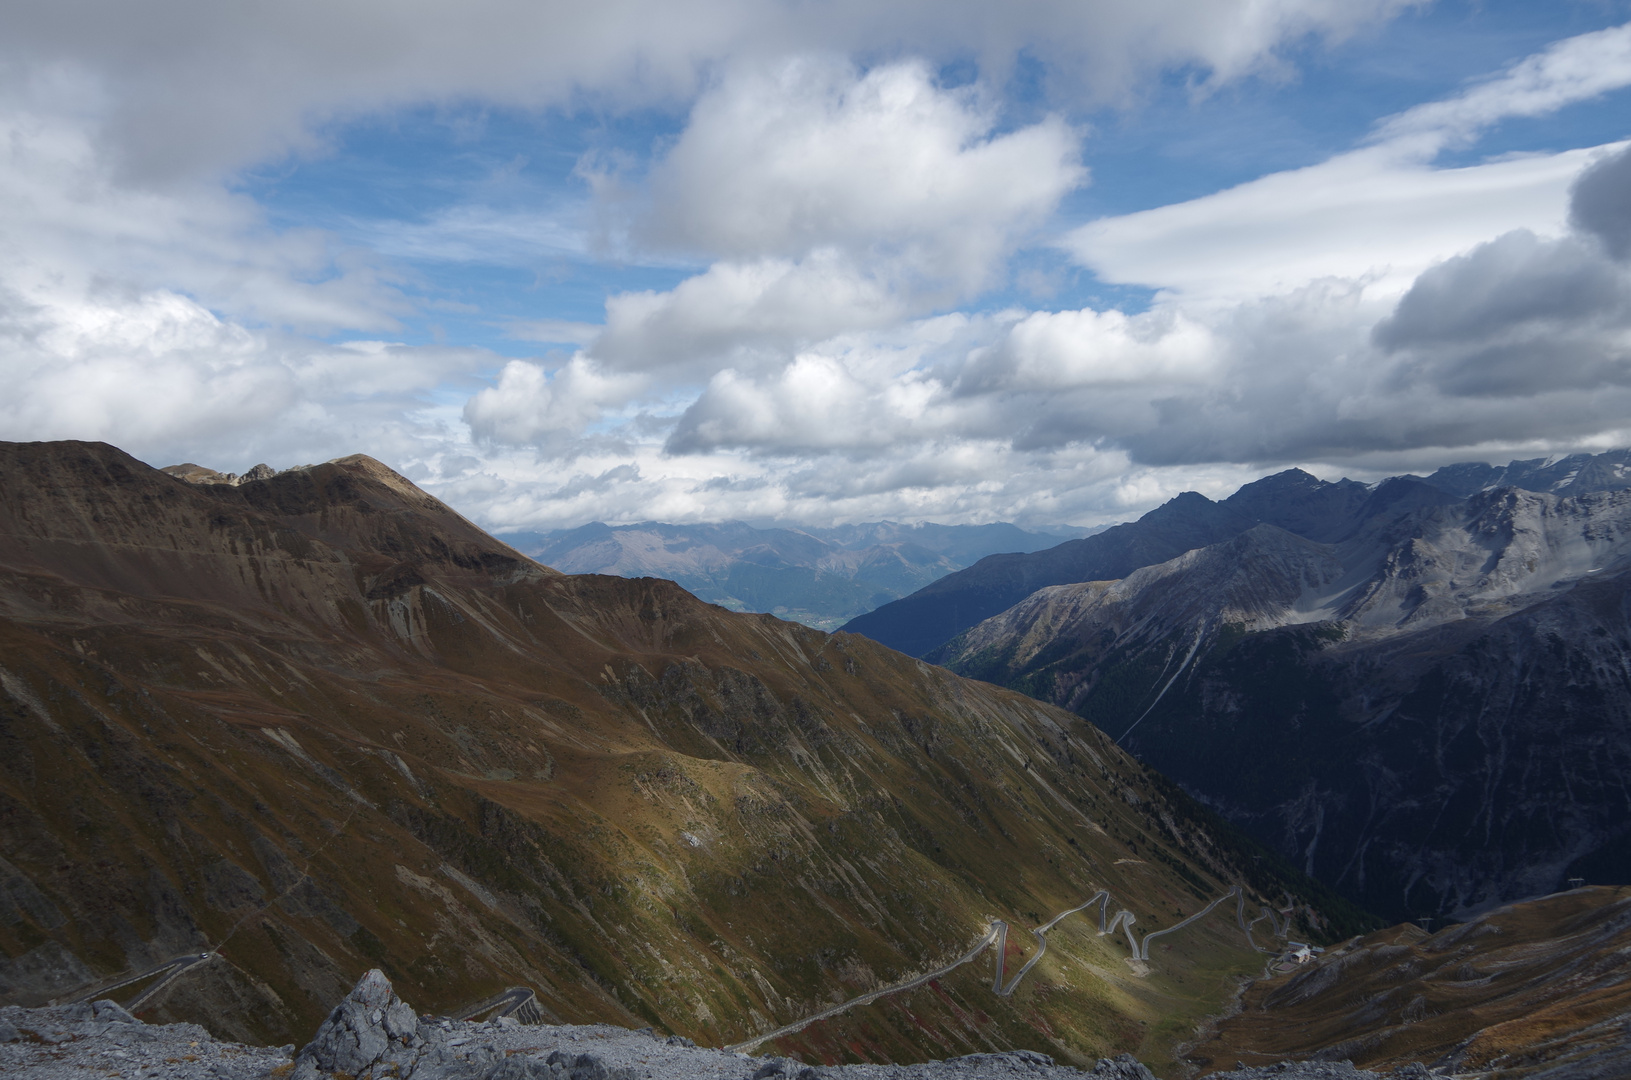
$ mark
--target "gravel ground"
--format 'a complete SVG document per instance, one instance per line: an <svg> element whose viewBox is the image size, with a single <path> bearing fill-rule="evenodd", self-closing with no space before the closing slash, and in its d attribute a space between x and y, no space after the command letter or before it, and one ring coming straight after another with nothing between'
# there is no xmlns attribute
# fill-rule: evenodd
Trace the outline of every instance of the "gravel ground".
<svg viewBox="0 0 1631 1080"><path fill-rule="evenodd" d="M201 1027L190 1024L146 1025L111 1001L38 1009L0 1008L0 1076L54 1080L325 1080L337 1073L361 1080L701 1080L1155 1080L1148 1070L1128 1055L1102 1060L1089 1072L1055 1064L1048 1056L1024 1050L908 1065L807 1066L791 1059L751 1056L689 1045L688 1040L606 1025L572 1026L523 1025L509 1018L476 1023L418 1016L395 996L382 973L370 972L332 1013L306 1047L265 1048L216 1041ZM1217 1080L1381 1080L1379 1076L1344 1063L1287 1064L1216 1074ZM1402 1069L1395 1080L1414 1076Z"/></svg>

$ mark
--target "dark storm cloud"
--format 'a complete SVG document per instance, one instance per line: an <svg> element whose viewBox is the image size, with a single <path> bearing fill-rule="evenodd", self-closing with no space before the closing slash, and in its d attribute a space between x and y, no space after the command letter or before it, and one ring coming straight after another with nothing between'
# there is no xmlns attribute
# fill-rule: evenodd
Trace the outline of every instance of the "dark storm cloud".
<svg viewBox="0 0 1631 1080"><path fill-rule="evenodd" d="M1631 152L1619 152L1588 168L1572 187L1569 218L1576 231L1557 239L1540 238L1528 230L1515 230L1423 273L1389 316L1378 324L1372 337L1377 347L1403 361L1395 376L1401 383L1429 383L1447 394L1469 397L1512 397L1566 389L1586 390L1631 384L1631 352L1626 345L1631 326L1631 276L1622 262L1631 230Z"/></svg>
<svg viewBox="0 0 1631 1080"><path fill-rule="evenodd" d="M1596 237L1612 257L1621 261L1631 258L1631 146L1620 152L1605 158L1587 169L1576 182L1571 192L1570 223L1579 232Z"/></svg>

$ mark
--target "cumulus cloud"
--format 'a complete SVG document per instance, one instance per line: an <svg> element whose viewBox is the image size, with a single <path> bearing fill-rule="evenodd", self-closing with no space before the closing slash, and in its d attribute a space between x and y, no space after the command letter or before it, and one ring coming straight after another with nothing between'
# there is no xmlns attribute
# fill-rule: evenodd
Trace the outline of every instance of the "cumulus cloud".
<svg viewBox="0 0 1631 1080"><path fill-rule="evenodd" d="M982 99L978 86L941 89L923 60L888 64L863 73L841 57L804 57L735 72L698 102L681 137L653 172L653 212L644 230L651 239L726 258L795 257L827 247L875 259L904 259L919 273L949 277L969 288L982 283L1019 228L1036 224L1085 174L1078 162L1077 136L1057 117L995 136L996 104Z"/></svg>
<svg viewBox="0 0 1631 1080"><path fill-rule="evenodd" d="M580 353L550 376L540 364L518 360L505 364L496 385L480 391L466 402L462 417L478 441L510 445L534 445L560 451L600 418L605 407L627 401L641 388L643 380L629 375L608 375Z"/></svg>
<svg viewBox="0 0 1631 1080"><path fill-rule="evenodd" d="M1030 313L1013 325L996 344L974 350L956 380L956 391L962 395L997 392L1048 392L1103 389L1143 383L1170 386L1203 379L1212 373L1218 359L1218 344L1209 328L1174 308L1159 308L1134 317L1117 310L1098 311L1090 309Z"/></svg>
<svg viewBox="0 0 1631 1080"><path fill-rule="evenodd" d="M1064 74L1062 92L1099 101L1124 94L1149 71L1181 66L1218 85L1273 65L1278 48L1313 35L1332 39L1387 18L1416 0L1099 0L1063 5L1047 0L1017 0L996 8L983 0L909 0L885 5L861 0L610 0L592 5L555 0L472 0L456 5L426 1L385 4L377 0L299 0L249 6L180 0L134 6L117 0L28 0L10 7L0 53L25 80L56 70L82 75L126 172L151 181L229 169L284 152L318 147L322 123L423 102L482 101L527 107L561 105L585 93L616 108L689 98L706 73L725 61L814 50L877 55L901 49L943 60L973 57L997 71L1026 51Z"/></svg>
<svg viewBox="0 0 1631 1080"><path fill-rule="evenodd" d="M1631 383L1631 272L1623 263L1623 238L1631 228L1631 204L1624 195L1624 181L1631 168L1631 147L1606 156L1586 170L1573 186L1569 218L1578 232L1548 240L1523 230L1508 233L1425 272L1374 333L1382 349L1410 358L1412 372L1450 394L1473 397L1510 397L1573 390L1587 391L1619 389Z"/></svg>
<svg viewBox="0 0 1631 1080"><path fill-rule="evenodd" d="M665 292L649 291L617 294L607 299L605 329L590 347L591 355L612 367L628 370L661 370L681 378L713 370L725 362L745 366L783 363L800 342L818 341L848 331L879 328L894 324L910 313L909 299L889 287L890 283L838 252L823 249L801 260L769 259L745 263L721 262Z"/></svg>
<svg viewBox="0 0 1631 1080"><path fill-rule="evenodd" d="M1618 153L1605 155L1582 173L1572 187L1569 218L1571 225L1581 233L1595 237L1613 258L1623 261L1631 257L1631 147Z"/></svg>
<svg viewBox="0 0 1631 1080"><path fill-rule="evenodd" d="M240 468L263 458L280 465L362 449L382 455L489 525L518 528L613 520L917 518L1089 522L1128 515L1188 487L1222 495L1268 466L1336 464L1324 471L1627 437L1628 162L1622 146L1528 155L1441 169L1437 157L1506 117L1538 116L1631 83L1625 29L1572 38L1444 100L1388 118L1353 152L1177 206L1086 224L1063 246L1102 279L1160 289L1150 310L953 311L1003 279L1014 251L1045 236L1063 196L1086 181L1083 130L1053 116L1016 123L997 95L1018 56L1045 71L1042 108L1080 117L1082 103L1121 100L1151 71L1173 72L1201 92L1275 65L1288 42L1346 33L1409 6L1397 0L1120 0L902 3L615 0L598 6L490 0L381 9L374 0L239 6L172 0L144 7L87 0L21 8L0 48L0 371L13 389L0 403L7 437L106 437L148 456ZM345 120L413 104L579 106L613 119L646 104L686 117L682 131L629 171L627 199L495 212L457 205L418 220L356 228L357 251L315 230L278 230L229 182L232 170L291 151L317 153ZM540 250L590 261L600 256L586 239L595 213L619 218L620 256L690 269L677 286L612 294L602 328L560 318L510 321L511 338L581 347L567 362L387 342L417 303L391 258L526 267ZM977 80L954 88L936 80L941 62L976 59Z"/></svg>
<svg viewBox="0 0 1631 1080"><path fill-rule="evenodd" d="M936 381L909 374L896 378L869 378L865 365L852 365L839 358L812 353L801 355L781 370L756 379L728 368L714 376L698 399L687 409L666 445L672 454L739 446L763 453L789 454L840 449L852 453L881 449L894 443L921 441L936 422L927 414L942 392Z"/></svg>
<svg viewBox="0 0 1631 1080"><path fill-rule="evenodd" d="M238 470L263 459L287 465L368 449L376 454L418 454L444 434L418 419L428 392L454 377L491 364L491 356L472 349L412 348L380 342L323 345L249 328L220 318L188 297L161 290L134 295L28 294L0 287L0 373L9 389L0 399L0 427L10 439L103 439L161 465L190 457Z"/></svg>
<svg viewBox="0 0 1631 1080"><path fill-rule="evenodd" d="M680 139L654 170L652 206L635 234L721 259L670 291L622 294L608 300L606 331L590 348L593 355L612 366L641 369L751 364L755 349L780 354L836 334L883 327L976 292L991 281L1014 246L1084 179L1075 133L1055 117L1009 132L995 132L997 116L975 87L943 89L923 62L901 62L862 72L844 59L806 57L734 70L699 100Z"/></svg>
<svg viewBox="0 0 1631 1080"><path fill-rule="evenodd" d="M314 230L275 231L252 201L214 184L191 182L160 191L123 184L99 141L95 121L75 110L77 80L65 77L67 86L0 87L0 331L0 430L11 439L101 438L162 463L184 456L213 457L222 467L241 469L266 458L286 464L368 448L380 453L414 450L434 434L416 418L432 391L495 362L476 349L406 347L374 341L333 344L307 334L390 332L409 305L388 271L370 254L341 248Z"/></svg>

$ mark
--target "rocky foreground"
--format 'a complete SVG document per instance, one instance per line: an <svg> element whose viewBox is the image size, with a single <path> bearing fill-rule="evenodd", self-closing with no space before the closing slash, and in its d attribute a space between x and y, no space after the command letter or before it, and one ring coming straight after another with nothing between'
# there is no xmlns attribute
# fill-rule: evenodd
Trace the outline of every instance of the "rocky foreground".
<svg viewBox="0 0 1631 1080"><path fill-rule="evenodd" d="M34 1009L0 1008L0 1075L35 1080L135 1080L325 1080L329 1078L425 1080L1021 1080L1155 1080L1148 1069L1129 1055L1100 1060L1090 1072L1056 1064L1046 1055L1023 1050L907 1065L809 1066L789 1059L755 1057L695 1046L683 1038L604 1025L576 1026L523 1025L508 1017L480 1024L421 1016L397 997L385 976L375 969L364 976L303 1049L258 1047L218 1041L196 1024L144 1025L112 1001ZM1289 1064L1217 1075L1235 1080L1380 1080L1379 1075L1342 1063ZM1397 1079L1429 1075L1415 1065L1394 1074Z"/></svg>

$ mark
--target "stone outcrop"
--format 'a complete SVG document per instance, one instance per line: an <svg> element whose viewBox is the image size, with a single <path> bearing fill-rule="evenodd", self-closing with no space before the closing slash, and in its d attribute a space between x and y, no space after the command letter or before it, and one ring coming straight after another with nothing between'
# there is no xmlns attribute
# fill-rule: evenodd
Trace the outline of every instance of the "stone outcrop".
<svg viewBox="0 0 1631 1080"><path fill-rule="evenodd" d="M1130 1055L1125 1053L1112 1058L1100 1059L1095 1066L1090 1075L1101 1080L1156 1080L1149 1068Z"/></svg>
<svg viewBox="0 0 1631 1080"><path fill-rule="evenodd" d="M375 968L364 975L344 1000L337 1005L296 1059L295 1078L315 1077L321 1074L345 1073L359 1080L373 1080L377 1077L412 1075L428 1044L419 1034L419 1020L413 1009L398 998L384 973Z"/></svg>

